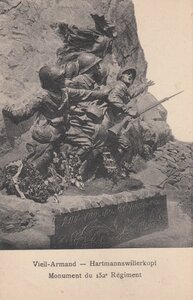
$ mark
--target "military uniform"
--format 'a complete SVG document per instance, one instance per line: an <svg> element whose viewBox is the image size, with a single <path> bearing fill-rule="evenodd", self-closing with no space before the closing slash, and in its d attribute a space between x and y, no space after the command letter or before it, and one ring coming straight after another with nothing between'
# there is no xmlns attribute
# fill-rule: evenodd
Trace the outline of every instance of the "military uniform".
<svg viewBox="0 0 193 300"><path fill-rule="evenodd" d="M44 167L41 166L48 166L52 156L53 151L53 147L57 142L65 140L65 134L68 128L70 127L69 110L73 110L76 104L81 101L83 102L91 101L97 98L102 99L106 96L104 92L98 91L80 90L71 88L67 88L57 93L49 92L40 92L37 97L21 107L6 107L2 110L4 115L11 118L16 124L22 121L26 120L32 116L36 113L38 113L38 117L33 128L32 133L32 137L35 141L31 147L35 151L29 154L34 154L30 157L30 161L40 170Z"/></svg>
<svg viewBox="0 0 193 300"><path fill-rule="evenodd" d="M94 90L93 89L95 88L96 84L96 82L90 77L86 74L81 74L83 75L79 75L73 78L72 80L68 81L67 86L70 87L78 89ZM97 86L98 88L98 85Z"/></svg>
<svg viewBox="0 0 193 300"><path fill-rule="evenodd" d="M117 132L117 142L118 142L117 146L121 151L129 146L127 133L128 129L132 126L131 123L132 118L137 116L137 110L133 107L132 103L130 103L133 98L137 97L140 93L144 92L147 87L147 84L141 84L137 86L133 87L132 84L128 87L125 82L121 80L124 72L130 71L133 75L133 82L136 76L136 72L135 68L124 67L126 68L121 69L117 77L117 82L114 87L109 94L108 101L110 109L111 120L113 126L109 130L110 134L112 131L113 133ZM129 119L129 115L130 117L130 122Z"/></svg>
<svg viewBox="0 0 193 300"><path fill-rule="evenodd" d="M104 91L98 89L92 90L99 87L94 80L87 74L83 74L76 77L70 82L69 86L74 86L79 92L82 89L92 92L93 98L88 97L88 101L80 101L77 99L76 105L70 107L69 116L69 124L70 128L66 133L67 141L77 146L83 147L88 149L94 146L98 136L99 132L102 133L102 128L108 123L108 119L106 115L107 105L106 99L108 94ZM96 93L103 94L105 97L98 97ZM93 96L96 95L96 97Z"/></svg>
<svg viewBox="0 0 193 300"><path fill-rule="evenodd" d="M132 89L132 87L128 88L124 82L119 80L111 91L108 98L108 102L114 116L120 116L126 113L132 116L135 116L136 112L130 105L130 103L131 99L136 97L145 90L146 86L145 84L141 84Z"/></svg>
<svg viewBox="0 0 193 300"><path fill-rule="evenodd" d="M66 88L57 93L51 92L40 92L36 97L36 98L30 101L25 105L18 108L14 107L6 107L3 109L3 113L12 119L16 124L28 119L32 116L38 111L38 115L42 115L47 123L54 124L56 120L57 125L61 124L65 125L67 121L68 117L68 110L70 105L75 105L82 101L83 103L97 98L102 99L107 95L100 91L93 91L81 90L70 88Z"/></svg>

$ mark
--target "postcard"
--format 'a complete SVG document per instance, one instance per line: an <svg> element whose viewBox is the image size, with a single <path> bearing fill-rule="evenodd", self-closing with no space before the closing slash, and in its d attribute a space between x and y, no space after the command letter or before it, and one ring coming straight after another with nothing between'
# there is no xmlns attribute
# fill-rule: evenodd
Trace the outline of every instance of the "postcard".
<svg viewBox="0 0 193 300"><path fill-rule="evenodd" d="M39 299L43 300L62 299L109 299L114 300L125 299L189 300L193 298L192 272L193 262L193 217L192 213L193 189L193 80L192 1L158 0L79 0L8 0L0 2L0 140L1 144L0 155L0 279L1 283L0 300Z"/></svg>

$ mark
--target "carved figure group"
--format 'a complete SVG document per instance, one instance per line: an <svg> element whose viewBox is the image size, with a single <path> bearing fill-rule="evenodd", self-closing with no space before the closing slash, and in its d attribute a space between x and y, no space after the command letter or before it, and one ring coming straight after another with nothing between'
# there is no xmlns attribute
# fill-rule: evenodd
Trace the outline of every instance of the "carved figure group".
<svg viewBox="0 0 193 300"><path fill-rule="evenodd" d="M81 30L75 27L71 27L63 23L59 27L60 34L62 34L64 39L64 48L60 49L59 58L60 65L54 67L44 66L39 69L39 76L42 92L38 95L33 100L22 107L5 106L2 113L16 124L27 119L36 114L36 120L32 131L32 135L34 142L28 146L29 154L28 161L41 171L48 168L54 157L54 153L60 152L66 157L66 151L69 153L75 153L80 163L80 176L84 177L87 171L89 159L95 159L100 156L103 151L110 151L111 147L121 154L128 148L127 139L124 135L125 129L138 115L137 111L132 105L132 99L146 90L148 86L155 84L151 81L132 87L138 72L134 66L127 66L121 68L116 81L113 87L109 87L107 83L108 79L108 67L104 62L104 57L109 53L116 34L114 26L107 23L104 18L100 19L93 15L96 25L96 30ZM100 24L101 19L103 24Z"/></svg>

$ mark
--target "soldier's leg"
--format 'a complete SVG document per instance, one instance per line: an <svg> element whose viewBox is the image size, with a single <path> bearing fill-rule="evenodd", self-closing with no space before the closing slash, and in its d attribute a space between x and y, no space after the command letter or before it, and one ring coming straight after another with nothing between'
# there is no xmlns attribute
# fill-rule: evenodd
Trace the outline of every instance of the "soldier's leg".
<svg viewBox="0 0 193 300"><path fill-rule="evenodd" d="M41 174L46 175L48 168L53 158L53 146L49 144L45 144L43 145L39 144L39 146L37 143L35 150L35 151L32 155L28 157L27 161L33 165Z"/></svg>

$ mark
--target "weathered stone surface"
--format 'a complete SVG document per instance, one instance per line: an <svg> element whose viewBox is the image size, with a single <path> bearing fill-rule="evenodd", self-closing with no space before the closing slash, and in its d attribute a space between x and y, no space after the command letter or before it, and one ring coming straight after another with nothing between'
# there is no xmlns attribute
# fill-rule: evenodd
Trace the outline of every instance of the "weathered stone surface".
<svg viewBox="0 0 193 300"><path fill-rule="evenodd" d="M153 186L155 185L164 190L169 198L176 198L180 203L183 209L192 217L193 207L192 193L193 171L192 165L193 165L193 143L188 143L176 141L170 141L158 150L154 152L154 157L151 161L146 164L146 169L145 169L138 173L138 178L142 180L145 186ZM170 190L172 190L173 196L171 196ZM170 160L175 160L175 164L173 161Z"/></svg>
<svg viewBox="0 0 193 300"><path fill-rule="evenodd" d="M55 234L51 238L51 248L107 248L120 243L125 240L128 240L147 234L167 228L167 213L166 196L152 191L139 191L137 194L122 193L111 199L115 200L113 205L104 204L102 199L98 203L94 197L91 202L97 206L95 209L79 210L72 213L62 214L55 217Z"/></svg>
<svg viewBox="0 0 193 300"><path fill-rule="evenodd" d="M136 81L139 82L146 78L146 73L147 65L142 47L141 47L137 32L137 26L136 22L133 2L130 0L123 1L121 0L115 0L110 2L109 10L108 11L108 15L111 21L115 23L118 34L114 44L114 53L117 61L119 65L123 66L126 64L131 65L135 65L137 69L137 76Z"/></svg>
<svg viewBox="0 0 193 300"><path fill-rule="evenodd" d="M148 111L142 115L141 119L147 122L151 121L149 120L160 121L166 121L167 115L167 111L162 105L158 105L158 106ZM150 107L157 104L158 102L158 100L150 93L143 93L136 98L135 103L139 112L140 113L144 111Z"/></svg>
<svg viewBox="0 0 193 300"><path fill-rule="evenodd" d="M174 196L174 191L168 197L168 204L167 202L168 210L168 216L169 224L168 228L162 231L153 233L142 237L125 242L116 246L119 248L159 248L168 247L172 248L187 247L193 247L193 224L192 220L188 215L183 212L181 207L178 204Z"/></svg>
<svg viewBox="0 0 193 300"><path fill-rule="evenodd" d="M0 229L4 232L17 232L22 231L33 226L33 221L34 223L33 216L34 216L31 212L31 214L27 211L22 212L15 210L11 209L13 210L2 210L2 208L0 208L1 221L0 222Z"/></svg>
<svg viewBox="0 0 193 300"><path fill-rule="evenodd" d="M0 55L1 72L0 89L0 111L5 103L15 103L15 105L21 104L24 101L30 101L30 97L34 97L37 93L39 86L38 71L41 65L48 63L52 63L56 60L55 53L55 49L61 45L60 39L55 35L53 31L41 16L42 8L34 1L25 1L18 1L19 5L15 8L13 4L17 1L6 1L6 7L3 13L0 14L0 42L1 46ZM12 143L7 137L7 129L14 136L18 137L32 125L32 120L28 121L23 125L16 126L9 124L4 124L4 120L0 112L0 130L1 154L2 154L11 149Z"/></svg>
<svg viewBox="0 0 193 300"><path fill-rule="evenodd" d="M142 132L143 142L143 143L148 145L154 149L152 150L154 150L164 145L173 138L171 130L167 123L166 124L167 112L166 110L161 104L153 109L143 114L142 114L141 118L142 122L140 122ZM147 109L148 108L158 103L158 101L154 96L149 93L139 95L135 101L135 104L139 112L140 113Z"/></svg>
<svg viewBox="0 0 193 300"><path fill-rule="evenodd" d="M167 175L164 174L163 171L162 171L157 168L157 164L153 163L155 162L149 161L151 162L148 162L145 169L140 172L140 178L143 182L145 186L158 186L168 178Z"/></svg>
<svg viewBox="0 0 193 300"><path fill-rule="evenodd" d="M58 197L58 204L51 199L45 204L36 203L30 200L22 200L16 197L1 195L0 208L0 212L6 212L7 215L15 214L15 218L3 219L5 222L0 224L0 249L10 248L13 249L22 249L61 248L78 247L82 248L111 246L125 240L155 231L161 230L167 226L167 214L166 199L164 194L155 189L143 189L138 191L124 192L113 195L83 196L64 196ZM83 230L86 225L85 236L79 236L79 231ZM103 240L107 233L110 233L109 240ZM94 224L100 227L99 232L95 229ZM72 244L69 243L70 234L72 239ZM94 232L98 235L93 237ZM84 244L82 238L86 239ZM66 240L66 244L61 241ZM12 226L7 229L6 226ZM97 240L101 235L101 239ZM22 215L22 220L19 219ZM102 233L104 228L104 234Z"/></svg>

